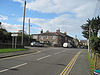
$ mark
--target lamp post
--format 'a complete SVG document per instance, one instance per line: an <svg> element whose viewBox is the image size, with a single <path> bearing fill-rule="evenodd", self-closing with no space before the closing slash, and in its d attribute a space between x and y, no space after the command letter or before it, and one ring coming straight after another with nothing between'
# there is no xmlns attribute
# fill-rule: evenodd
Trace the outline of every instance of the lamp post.
<svg viewBox="0 0 100 75"><path fill-rule="evenodd" d="M26 2L25 0L24 7L24 11L23 22L23 26L22 37L22 43L21 41L22 46L24 46L24 42L23 44L24 40L24 30L25 18L25 10L26 6Z"/></svg>

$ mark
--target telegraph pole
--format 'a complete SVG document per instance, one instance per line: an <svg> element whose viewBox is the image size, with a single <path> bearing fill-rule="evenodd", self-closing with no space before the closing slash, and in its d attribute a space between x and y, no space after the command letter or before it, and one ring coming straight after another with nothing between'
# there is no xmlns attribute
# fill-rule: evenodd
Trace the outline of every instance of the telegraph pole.
<svg viewBox="0 0 100 75"><path fill-rule="evenodd" d="M29 46L30 44L30 17L29 19Z"/></svg>
<svg viewBox="0 0 100 75"><path fill-rule="evenodd" d="M29 37L30 35L30 17L29 19Z"/></svg>
<svg viewBox="0 0 100 75"><path fill-rule="evenodd" d="M91 28L89 24L89 34L88 45L88 53L90 50L90 28ZM92 24L92 23L91 22L91 24Z"/></svg>
<svg viewBox="0 0 100 75"><path fill-rule="evenodd" d="M25 0L24 7L24 11L23 22L23 26L22 37L22 43L21 43L23 47L24 45L24 30L25 18L25 10L26 6L26 2Z"/></svg>

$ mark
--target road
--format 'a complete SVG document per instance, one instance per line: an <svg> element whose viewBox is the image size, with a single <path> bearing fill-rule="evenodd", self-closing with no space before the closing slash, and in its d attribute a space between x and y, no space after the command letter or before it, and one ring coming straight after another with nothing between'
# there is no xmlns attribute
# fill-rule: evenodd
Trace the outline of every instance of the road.
<svg viewBox="0 0 100 75"><path fill-rule="evenodd" d="M4 59L0 59L0 75L91 75L89 71L89 69L87 57L87 50L82 49L66 48L34 48L41 51L31 54L20 56L10 57L5 59L4 57Z"/></svg>

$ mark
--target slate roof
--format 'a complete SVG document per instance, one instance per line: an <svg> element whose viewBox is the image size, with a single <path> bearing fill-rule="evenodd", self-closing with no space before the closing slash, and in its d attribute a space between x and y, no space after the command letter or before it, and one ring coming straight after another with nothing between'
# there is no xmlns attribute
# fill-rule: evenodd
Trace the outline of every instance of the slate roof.
<svg viewBox="0 0 100 75"><path fill-rule="evenodd" d="M38 35L47 36L45 35L50 36L59 36L68 37L72 39L74 38L68 35L63 34L65 33L58 32L60 33L56 32L43 32L45 33L35 34L32 35Z"/></svg>

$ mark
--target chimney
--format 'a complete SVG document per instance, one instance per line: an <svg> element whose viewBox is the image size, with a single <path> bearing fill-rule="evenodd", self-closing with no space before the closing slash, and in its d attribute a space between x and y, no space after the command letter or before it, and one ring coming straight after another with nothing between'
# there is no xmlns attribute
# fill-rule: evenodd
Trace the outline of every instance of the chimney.
<svg viewBox="0 0 100 75"><path fill-rule="evenodd" d="M49 30L47 30L46 33L49 33Z"/></svg>
<svg viewBox="0 0 100 75"><path fill-rule="evenodd" d="M64 35L67 35L66 31L65 33L64 31Z"/></svg>
<svg viewBox="0 0 100 75"><path fill-rule="evenodd" d="M60 33L60 29L59 29L55 31L58 33Z"/></svg>
<svg viewBox="0 0 100 75"><path fill-rule="evenodd" d="M41 29L41 33L43 33L43 29Z"/></svg>

